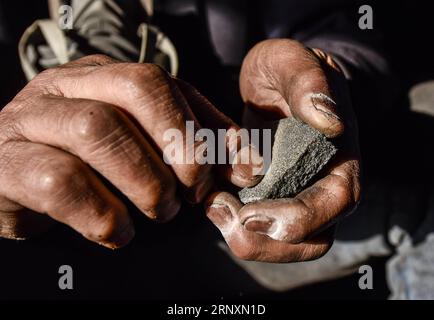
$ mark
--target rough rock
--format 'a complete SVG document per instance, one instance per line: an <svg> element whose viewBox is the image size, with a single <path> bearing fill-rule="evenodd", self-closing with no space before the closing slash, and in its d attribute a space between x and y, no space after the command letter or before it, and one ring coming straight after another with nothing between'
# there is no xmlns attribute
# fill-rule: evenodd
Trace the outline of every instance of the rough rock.
<svg viewBox="0 0 434 320"><path fill-rule="evenodd" d="M264 199L274 199L292 197L304 189L315 175L325 166L337 151L337 148L322 133L299 121L291 118L287 118L279 121L275 124L272 133L274 138L272 149L271 163L268 170L260 183L251 188L244 188L239 193L239 197L244 204Z"/></svg>

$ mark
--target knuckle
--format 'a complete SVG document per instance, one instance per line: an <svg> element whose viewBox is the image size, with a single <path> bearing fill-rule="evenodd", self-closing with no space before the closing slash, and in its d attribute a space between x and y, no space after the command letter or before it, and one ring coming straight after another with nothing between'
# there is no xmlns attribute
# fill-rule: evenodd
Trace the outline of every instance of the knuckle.
<svg viewBox="0 0 434 320"><path fill-rule="evenodd" d="M166 79L167 77L167 73L159 66L155 64L151 64L149 63L147 64L142 64L138 66L138 75L141 77L146 80L159 79Z"/></svg>
<svg viewBox="0 0 434 320"><path fill-rule="evenodd" d="M61 67L57 67L53 68L47 69L36 75L16 97L20 98L24 100L30 99L34 99L39 96L45 95L54 95L61 96L63 95L58 85L58 79L67 75L65 70Z"/></svg>
<svg viewBox="0 0 434 320"><path fill-rule="evenodd" d="M313 65L308 67L302 72L298 72L298 73L294 75L294 81L295 85L293 85L301 91L299 92L303 92L302 89L308 89L312 86L313 83L318 82L322 82L320 81L324 79L324 74L321 68L316 65ZM303 100L308 100L310 101L313 97L312 98L312 93L308 90L308 92L303 98L302 96Z"/></svg>
<svg viewBox="0 0 434 320"><path fill-rule="evenodd" d="M122 86L124 91L134 100L140 99L159 88L168 86L168 75L162 68L154 64L125 64L119 74L121 86Z"/></svg>
<svg viewBox="0 0 434 320"><path fill-rule="evenodd" d="M97 142L106 137L121 125L121 117L119 112L115 108L101 102L94 102L88 106L74 116L72 122L73 131L79 143L88 143Z"/></svg>
<svg viewBox="0 0 434 320"><path fill-rule="evenodd" d="M68 157L58 157L58 158L45 161L33 170L37 171L32 174L32 181L35 185L34 188L41 199L48 200L43 203L50 207L54 204L49 200L55 201L64 196L71 190L81 190L86 187L87 181L85 177L82 173L84 168L82 163L78 160Z"/></svg>

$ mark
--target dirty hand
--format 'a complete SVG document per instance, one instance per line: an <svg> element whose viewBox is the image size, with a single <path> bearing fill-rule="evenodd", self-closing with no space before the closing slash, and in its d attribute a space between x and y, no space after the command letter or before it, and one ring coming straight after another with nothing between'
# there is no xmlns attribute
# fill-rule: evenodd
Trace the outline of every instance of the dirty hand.
<svg viewBox="0 0 434 320"><path fill-rule="evenodd" d="M220 230L234 255L242 259L271 262L286 262L303 261L318 258L328 251L333 241L334 223L341 217L353 210L360 198L360 165L356 122L352 112L350 99L344 78L339 68L330 56L317 49L309 49L295 41L279 39L264 41L255 46L245 58L241 72L240 83L241 94L247 107L245 118L246 124L254 127L260 121L290 117L294 117L317 129L328 137L335 139L340 151L322 173L320 179L293 198L259 201L243 206L237 197L227 192L216 192L209 197L206 204L207 215Z"/></svg>
<svg viewBox="0 0 434 320"><path fill-rule="evenodd" d="M16 239L25 238L43 230L55 220L68 225L90 240L111 248L121 247L129 242L134 235L134 226L124 204L110 189L111 184L122 193L146 215L153 220L164 221L171 219L180 209L180 192L193 203L201 202L212 186L211 166L193 161L168 165L162 160L163 149L171 142L164 139L164 133L171 129L179 129L182 137L181 143L185 141L187 121L193 121L196 130L202 126L239 129L189 85L171 77L159 67L151 64L120 63L104 56L90 56L44 72L30 82L0 113L0 237ZM256 180L241 169L229 168L226 174L241 185L250 185ZM194 153L203 151L200 145L207 142L201 141L194 144L193 157L202 156ZM174 147L183 149L184 145Z"/></svg>

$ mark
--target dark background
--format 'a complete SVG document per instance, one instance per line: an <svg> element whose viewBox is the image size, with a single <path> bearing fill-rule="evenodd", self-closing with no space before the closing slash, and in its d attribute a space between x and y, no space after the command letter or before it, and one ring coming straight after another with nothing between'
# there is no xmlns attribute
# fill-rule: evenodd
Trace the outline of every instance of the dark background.
<svg viewBox="0 0 434 320"><path fill-rule="evenodd" d="M242 298L251 297L285 299L289 298L304 299L320 298L329 299L383 299L389 295L384 276L384 264L386 258L372 261L375 277L375 290L361 291L358 287L358 274L339 280L315 285L285 293L272 293L255 284L244 271L234 264L228 256L216 246L216 241L221 239L216 229L206 219L200 207L193 208L186 205L181 214L168 225L157 225L146 221L138 213L134 213L136 221L136 238L127 248L114 252L91 244L67 228L60 225L44 235L26 242L14 242L0 239L0 299L139 298L149 299L212 298ZM386 110L373 108L366 110L358 110L362 149L366 173L366 182L381 179L391 184L396 181L420 184L432 178L432 173L423 168L430 167L430 157L421 154L421 150L426 151L426 146L432 146L433 122L428 117L411 115L408 110L407 91L412 85L434 77L434 62L432 50L434 38L434 29L429 1L373 1L375 27L384 30L384 43L395 73L395 79L401 93L399 100L393 100ZM18 2L0 0L0 20L5 21L1 26L0 33L1 70L0 77L0 106L5 105L25 84L17 53L17 40L24 30L36 17L46 17L46 2L41 0L26 1L26 9ZM207 70L217 76L201 81L193 75L203 67L194 56L184 57L190 73L184 75L216 104L237 103L237 98L223 98L213 90L224 87L230 97L236 97L236 79L233 75L235 70L221 69L215 66L207 43L200 43L201 60L206 61ZM73 266L76 286L73 291L60 291L57 286L59 265L68 264ZM169 35L176 33L177 22L192 30L200 29L200 21L188 18L161 17ZM402 143L412 146L407 153L402 153ZM198 44L182 41L179 46L189 47ZM232 116L236 118L239 109L234 109ZM365 120L374 114L374 120Z"/></svg>

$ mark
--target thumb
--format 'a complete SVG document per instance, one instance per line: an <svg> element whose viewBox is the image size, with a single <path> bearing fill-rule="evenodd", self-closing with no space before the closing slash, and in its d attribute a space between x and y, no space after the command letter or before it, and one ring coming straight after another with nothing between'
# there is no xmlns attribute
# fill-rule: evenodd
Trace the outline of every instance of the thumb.
<svg viewBox="0 0 434 320"><path fill-rule="evenodd" d="M340 105L346 103L339 91L344 91L341 87L346 85L344 79L337 66L329 56L317 49L310 50L299 42L285 39L276 39L261 42L252 49L244 60L240 78L240 88L243 99L247 105L260 111L270 111L282 117L294 117L316 129L331 138L339 136L344 132L344 124L339 111Z"/></svg>

